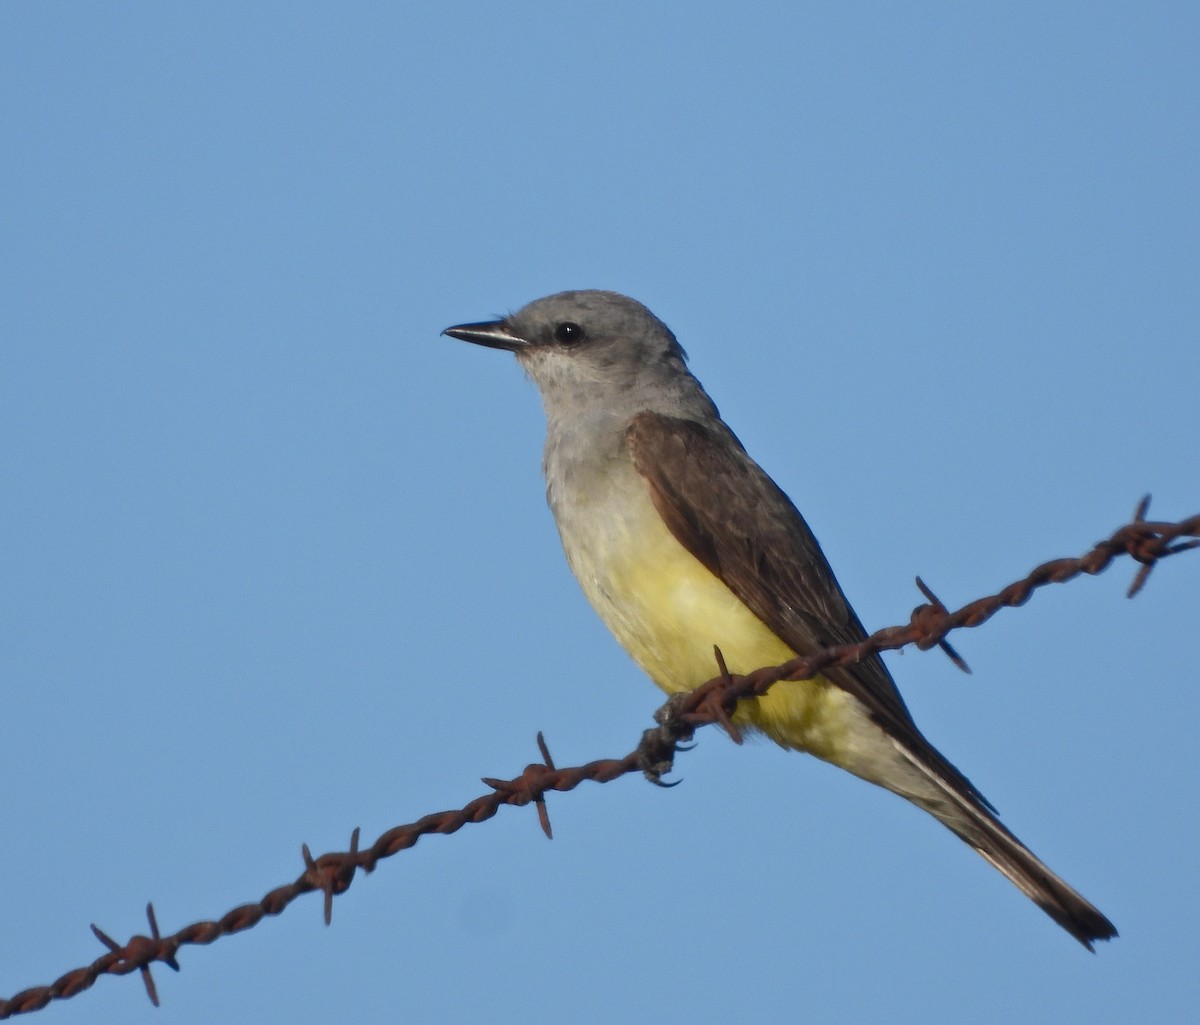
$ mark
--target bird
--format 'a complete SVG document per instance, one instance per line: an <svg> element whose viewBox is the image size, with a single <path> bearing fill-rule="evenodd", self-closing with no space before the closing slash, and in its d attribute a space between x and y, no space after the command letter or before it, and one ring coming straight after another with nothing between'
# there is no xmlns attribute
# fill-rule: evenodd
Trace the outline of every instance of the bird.
<svg viewBox="0 0 1200 1025"><path fill-rule="evenodd" d="M609 630L658 687L670 695L689 691L714 676L714 646L731 673L746 673L835 645L859 643L867 635L810 528L788 496L747 453L687 364L687 355L671 330L642 303L614 291L578 290L547 295L500 319L454 325L443 335L512 353L540 393L547 423L543 462L547 497L569 566L586 596ZM1087 949L1118 934L1110 920L1041 861L1001 823L991 802L920 732L882 658L872 654L852 664L830 668L809 679L779 681L764 695L739 702L732 721L737 730L759 731L786 749L809 753L904 798L933 816L974 849Z"/></svg>

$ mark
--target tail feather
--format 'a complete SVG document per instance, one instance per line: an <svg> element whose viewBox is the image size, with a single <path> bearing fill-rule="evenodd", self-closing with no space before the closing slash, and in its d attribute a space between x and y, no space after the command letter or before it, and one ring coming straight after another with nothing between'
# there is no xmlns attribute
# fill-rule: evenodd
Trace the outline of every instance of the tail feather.
<svg viewBox="0 0 1200 1025"><path fill-rule="evenodd" d="M1117 929L1099 910L1046 866L1005 827L992 812L956 789L900 742L895 742L896 748L930 780L937 784L937 800L910 794L905 795L925 809L976 850L1054 920L1089 950L1094 950L1093 942L1117 937Z"/></svg>

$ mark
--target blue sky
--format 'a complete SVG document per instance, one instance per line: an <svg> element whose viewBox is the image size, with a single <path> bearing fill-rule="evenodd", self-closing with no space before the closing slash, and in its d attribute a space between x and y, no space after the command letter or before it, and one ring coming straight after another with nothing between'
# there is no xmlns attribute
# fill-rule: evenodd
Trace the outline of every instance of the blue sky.
<svg viewBox="0 0 1200 1025"><path fill-rule="evenodd" d="M906 619L918 573L952 606L1004 585L1044 559L1081 552L1127 519L1144 491L1164 519L1200 510L1197 461L1200 19L1194 4L753 4L720 10L681 4L8 3L0 9L0 519L0 672L4 696L4 995L98 956L88 922L127 937L152 899L165 930L219 915L298 874L302 840L320 852L467 800L533 759L538 728L561 765L625 753L660 697L609 638L569 578L541 492L539 402L509 357L438 337L445 325L488 317L560 288L609 287L642 299L676 331L729 423L807 515L868 628ZM995 801L1012 830L1115 920L1122 937L1090 957L962 844L907 804L807 758L705 732L671 792L631 779L552 798L553 844L523 810L392 858L338 901L327 931L315 897L246 934L182 952L183 973L157 972L166 1011L153 1012L134 979L102 979L91 992L40 1013L53 1021L666 1021L1126 1022L1183 1020L1200 998L1195 643L1200 558L1186 555L1162 567L1136 602L1122 597L1133 567L1070 584L955 640L975 674L965 678L936 652L889 658L924 732Z"/></svg>

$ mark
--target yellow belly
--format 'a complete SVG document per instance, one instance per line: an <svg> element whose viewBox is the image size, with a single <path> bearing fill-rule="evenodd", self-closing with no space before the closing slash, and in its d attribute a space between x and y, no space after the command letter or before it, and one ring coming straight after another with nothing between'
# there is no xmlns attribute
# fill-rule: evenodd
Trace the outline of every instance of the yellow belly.
<svg viewBox="0 0 1200 1025"><path fill-rule="evenodd" d="M646 497L600 525L590 519L588 543L580 545L564 533L564 548L583 589L616 638L659 687L670 693L690 690L719 673L712 646L719 646L730 672L741 673L787 661L796 655L717 578L677 542ZM845 764L863 715L846 693L819 676L808 680L778 682L765 697L742 702L733 719L738 725L760 730L785 747L807 751L833 763Z"/></svg>

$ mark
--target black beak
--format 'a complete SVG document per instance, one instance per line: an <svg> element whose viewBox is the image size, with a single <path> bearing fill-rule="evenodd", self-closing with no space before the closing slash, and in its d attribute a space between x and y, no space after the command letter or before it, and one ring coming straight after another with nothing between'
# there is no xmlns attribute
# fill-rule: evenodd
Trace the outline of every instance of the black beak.
<svg viewBox="0 0 1200 1025"><path fill-rule="evenodd" d="M464 324L446 328L442 334L453 338L478 344L483 346L515 352L528 346L529 342L513 333L504 320Z"/></svg>

